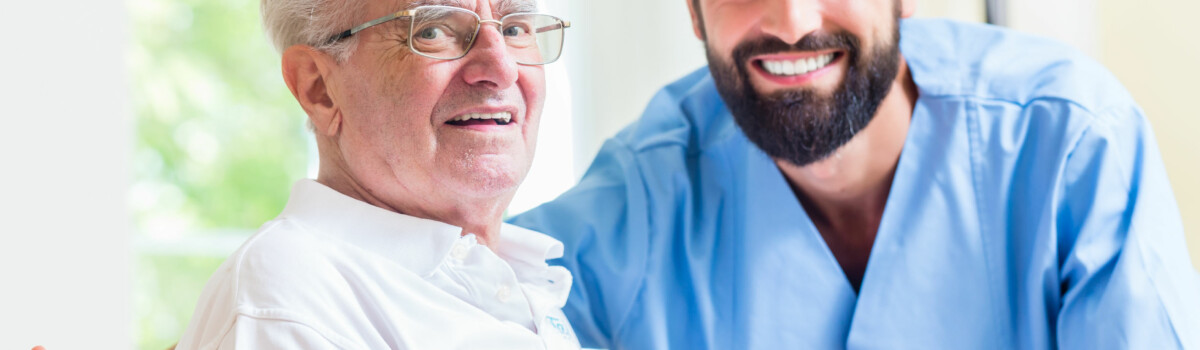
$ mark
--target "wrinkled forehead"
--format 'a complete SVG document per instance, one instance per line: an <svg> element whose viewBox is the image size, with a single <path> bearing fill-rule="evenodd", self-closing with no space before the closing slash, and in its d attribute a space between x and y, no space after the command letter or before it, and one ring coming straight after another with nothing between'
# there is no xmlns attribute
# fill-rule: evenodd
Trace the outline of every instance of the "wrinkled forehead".
<svg viewBox="0 0 1200 350"><path fill-rule="evenodd" d="M397 1L404 9L410 9L422 6L436 5L458 7L474 11L478 13L480 9L478 7L481 2L491 7L493 14L498 17L508 14L522 12L538 12L538 9L536 0L485 0L481 1L475 0L419 0L403 1Z"/></svg>

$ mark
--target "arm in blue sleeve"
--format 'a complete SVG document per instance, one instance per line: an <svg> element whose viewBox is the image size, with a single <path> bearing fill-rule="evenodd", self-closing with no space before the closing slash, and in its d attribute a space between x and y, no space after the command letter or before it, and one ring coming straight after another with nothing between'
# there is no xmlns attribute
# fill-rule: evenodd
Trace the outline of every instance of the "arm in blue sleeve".
<svg viewBox="0 0 1200 350"><path fill-rule="evenodd" d="M606 142L579 184L556 199L513 218L510 223L551 235L564 243L564 257L552 262L566 267L575 278L564 312L575 329L583 347L609 347L612 341L633 304L634 299L644 280L648 245L648 210L643 177L629 148L614 138Z"/></svg>
<svg viewBox="0 0 1200 350"><path fill-rule="evenodd" d="M1057 338L1059 349L1200 349L1200 278L1192 266L1185 247L1182 223L1150 125L1134 105L1125 109L1109 110L1095 116L1067 160L1058 194L1057 227L1060 238L1060 279L1064 295L1057 324Z"/></svg>

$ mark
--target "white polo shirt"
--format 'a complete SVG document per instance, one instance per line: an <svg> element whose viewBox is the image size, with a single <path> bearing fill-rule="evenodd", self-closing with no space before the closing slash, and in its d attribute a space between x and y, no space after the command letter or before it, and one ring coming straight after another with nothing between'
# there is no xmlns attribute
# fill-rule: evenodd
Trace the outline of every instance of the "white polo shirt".
<svg viewBox="0 0 1200 350"><path fill-rule="evenodd" d="M399 214L353 199L309 179L297 182L284 212L265 225L216 270L204 289L192 319L177 348L182 349L579 349L575 334L561 311L573 281L565 268L548 266L544 260L561 257L563 250L561 242L539 233L504 223L494 251L476 242L474 235L460 236L462 229L448 224Z"/></svg>

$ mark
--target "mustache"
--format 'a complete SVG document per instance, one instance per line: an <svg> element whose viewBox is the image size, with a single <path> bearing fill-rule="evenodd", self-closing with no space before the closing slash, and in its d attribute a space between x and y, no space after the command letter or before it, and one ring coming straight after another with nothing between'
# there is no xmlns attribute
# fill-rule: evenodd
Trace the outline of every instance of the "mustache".
<svg viewBox="0 0 1200 350"><path fill-rule="evenodd" d="M759 55L793 51L841 50L846 52L851 63L856 61L860 47L860 43L857 37L847 32L841 31L832 33L821 31L816 31L805 36L793 44L789 44L774 36L766 35L751 39L745 40L737 45L732 52L732 57L740 70L750 58Z"/></svg>

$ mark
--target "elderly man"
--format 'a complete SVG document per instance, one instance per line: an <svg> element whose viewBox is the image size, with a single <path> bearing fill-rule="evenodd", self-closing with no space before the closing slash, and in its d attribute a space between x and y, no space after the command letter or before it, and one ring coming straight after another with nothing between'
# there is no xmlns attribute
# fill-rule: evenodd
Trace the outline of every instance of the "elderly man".
<svg viewBox="0 0 1200 350"><path fill-rule="evenodd" d="M1200 284L1185 251L1181 222L1149 124L1130 96L1102 66L1059 44L988 26L933 20L899 20L913 14L916 0L687 0L697 36L706 44L710 66L670 85L654 98L641 119L607 142L580 184L558 199L516 218L513 223L557 236L568 249L561 262L577 279L565 310L585 346L637 349L1176 349L1200 349Z"/></svg>
<svg viewBox="0 0 1200 350"><path fill-rule="evenodd" d="M309 117L320 154L318 179L297 182L285 210L274 220L266 224L221 266L206 286L179 348L428 349L578 349L572 329L560 311L573 280L565 269L547 266L545 259L562 256L562 243L539 233L501 223L501 215L530 166L545 89L542 65L558 59L567 22L537 12L532 0L356 1L262 0L263 23L281 54L285 83Z"/></svg>

